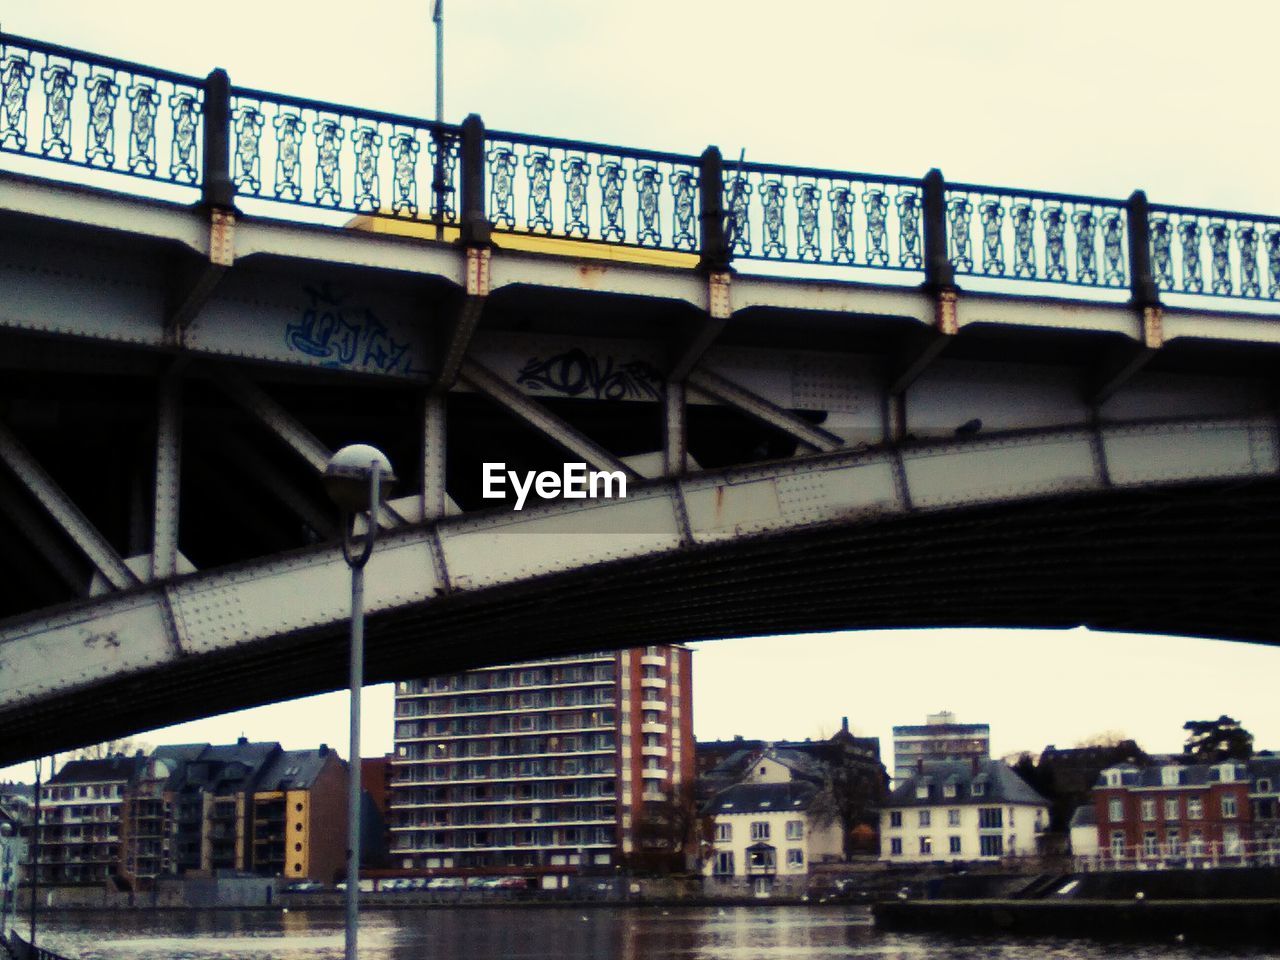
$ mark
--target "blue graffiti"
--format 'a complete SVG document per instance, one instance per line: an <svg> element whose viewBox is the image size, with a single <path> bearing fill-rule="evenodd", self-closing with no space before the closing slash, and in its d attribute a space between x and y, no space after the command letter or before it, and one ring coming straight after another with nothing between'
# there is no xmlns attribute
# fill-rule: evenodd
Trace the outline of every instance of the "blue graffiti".
<svg viewBox="0 0 1280 960"><path fill-rule="evenodd" d="M356 307L346 303L346 296L335 291L325 282L316 287L304 286L310 301L298 322L286 324L285 343L289 349L320 360L322 366L347 369L374 370L379 372L412 375L426 373L415 367L410 353L411 343L394 340L385 324L368 307Z"/></svg>

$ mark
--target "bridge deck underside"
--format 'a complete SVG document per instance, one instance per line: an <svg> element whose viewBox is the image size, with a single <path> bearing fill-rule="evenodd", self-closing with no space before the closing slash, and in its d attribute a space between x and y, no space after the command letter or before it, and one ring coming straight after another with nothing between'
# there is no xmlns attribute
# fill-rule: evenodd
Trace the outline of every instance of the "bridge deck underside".
<svg viewBox="0 0 1280 960"><path fill-rule="evenodd" d="M1280 481L1267 479L1139 491L1119 491L823 527L690 549L664 558L614 562L583 571L546 576L515 586L473 591L370 619L366 678L380 682L581 650L784 632L943 626L1076 627L1230 637L1275 643L1280 595L1260 570L1280 570ZM36 738L47 751L82 742L86 716L101 738L204 715L212 702L221 710L340 688L347 673L345 629L339 626L172 665L160 673L106 681L91 696L51 697L34 708L0 712L0 762L21 758ZM1074 655L1069 636L1037 654L1047 675L1057 659Z"/></svg>

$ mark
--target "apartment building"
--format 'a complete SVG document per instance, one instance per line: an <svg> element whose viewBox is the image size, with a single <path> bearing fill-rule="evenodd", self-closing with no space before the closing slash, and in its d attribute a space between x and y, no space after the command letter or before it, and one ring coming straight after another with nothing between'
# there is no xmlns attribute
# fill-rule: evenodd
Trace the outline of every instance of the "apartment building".
<svg viewBox="0 0 1280 960"><path fill-rule="evenodd" d="M392 864L399 869L419 871L513 871L549 875L609 869L635 851L646 804L669 802L692 784L694 773L690 650L677 646L655 646L634 650L573 655L398 683L396 700L394 775L391 782Z"/></svg>
<svg viewBox="0 0 1280 960"><path fill-rule="evenodd" d="M920 762L990 760L990 728L988 724L961 724L949 710L927 715L925 724L893 726L893 784L895 788L916 773Z"/></svg>
<svg viewBox="0 0 1280 960"><path fill-rule="evenodd" d="M102 883L119 874L121 834L126 791L145 761L142 756L114 756L110 758L68 761L42 788L39 824L39 879L42 884Z"/></svg>
<svg viewBox="0 0 1280 960"><path fill-rule="evenodd" d="M252 875L333 881L345 859L346 765L324 745L315 750L286 751L274 742L252 743L243 738L233 745L187 744L158 747L151 755L70 761L43 789L40 828L40 882L51 884L100 883L111 879L133 890L150 889L158 878L179 876Z"/></svg>

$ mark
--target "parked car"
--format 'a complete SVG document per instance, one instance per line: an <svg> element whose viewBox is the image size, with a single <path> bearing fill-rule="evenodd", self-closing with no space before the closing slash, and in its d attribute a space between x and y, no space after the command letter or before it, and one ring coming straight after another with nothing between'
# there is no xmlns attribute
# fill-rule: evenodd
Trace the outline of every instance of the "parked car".
<svg viewBox="0 0 1280 960"><path fill-rule="evenodd" d="M428 889L433 890L458 890L463 888L466 884L464 879L456 877L436 877L429 880Z"/></svg>
<svg viewBox="0 0 1280 960"><path fill-rule="evenodd" d="M321 891L325 888L322 883L315 881L305 880L289 883L285 888L285 892L290 893L300 893Z"/></svg>

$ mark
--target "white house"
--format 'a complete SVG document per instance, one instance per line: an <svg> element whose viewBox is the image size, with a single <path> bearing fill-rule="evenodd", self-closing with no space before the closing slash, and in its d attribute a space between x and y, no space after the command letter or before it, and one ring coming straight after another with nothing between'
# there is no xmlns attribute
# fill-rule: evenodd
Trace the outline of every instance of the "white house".
<svg viewBox="0 0 1280 960"><path fill-rule="evenodd" d="M882 807L880 829L882 859L900 863L991 860L1036 854L1038 836L1048 827L1049 804L1002 761L922 761L915 774L893 791Z"/></svg>
<svg viewBox="0 0 1280 960"><path fill-rule="evenodd" d="M738 783L716 794L704 809L704 815L714 819L714 838L710 855L704 859L704 872L710 879L709 892L752 892L758 895L804 892L812 864L842 857L842 832L839 820L817 816L810 808L821 787L812 759L786 750L766 750L752 765L746 776Z"/></svg>
<svg viewBox="0 0 1280 960"><path fill-rule="evenodd" d="M1076 856L1097 856L1099 849L1096 810L1094 804L1086 804L1076 808L1071 819L1069 827L1069 839L1071 853Z"/></svg>

